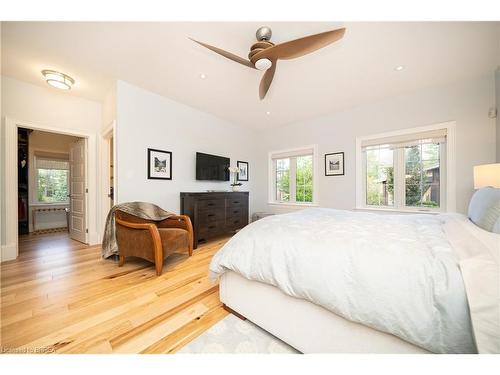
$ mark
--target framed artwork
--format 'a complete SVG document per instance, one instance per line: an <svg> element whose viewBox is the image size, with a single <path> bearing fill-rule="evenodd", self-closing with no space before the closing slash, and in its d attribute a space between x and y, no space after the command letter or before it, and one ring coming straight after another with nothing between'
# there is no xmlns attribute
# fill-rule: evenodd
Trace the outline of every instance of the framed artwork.
<svg viewBox="0 0 500 375"><path fill-rule="evenodd" d="M166 151L148 148L148 179L157 179L172 180L172 154L170 151Z"/></svg>
<svg viewBox="0 0 500 375"><path fill-rule="evenodd" d="M241 161L237 161L237 167L239 170L237 177L237 180L240 181L248 181L248 162Z"/></svg>
<svg viewBox="0 0 500 375"><path fill-rule="evenodd" d="M333 153L325 154L325 176L335 176L344 175L344 152Z"/></svg>

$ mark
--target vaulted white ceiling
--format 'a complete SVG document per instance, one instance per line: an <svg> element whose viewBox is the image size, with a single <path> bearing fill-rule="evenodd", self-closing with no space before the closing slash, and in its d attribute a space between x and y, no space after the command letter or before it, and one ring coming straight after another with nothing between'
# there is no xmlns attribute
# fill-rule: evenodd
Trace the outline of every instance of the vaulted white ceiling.
<svg viewBox="0 0 500 375"><path fill-rule="evenodd" d="M40 73L41 69L55 69L74 77L77 83L68 95L76 95L95 100L102 100L115 81L120 79L180 102L213 114L237 124L254 128L277 126L345 109L382 98L431 86L441 85L492 73L500 62L500 23L456 22L347 23L289 22L188 23L36 22L3 22L2 27L2 74L40 85L46 85ZM245 57L255 40L255 30L263 25L271 26L273 33L272 41L277 43L341 27L348 28L342 40L319 51L295 60L279 61L274 81L266 98L262 102L258 96L258 88L262 73L230 61L190 41L189 36ZM398 72L393 68L401 64L406 68ZM205 79L199 78L202 73L206 75Z"/></svg>

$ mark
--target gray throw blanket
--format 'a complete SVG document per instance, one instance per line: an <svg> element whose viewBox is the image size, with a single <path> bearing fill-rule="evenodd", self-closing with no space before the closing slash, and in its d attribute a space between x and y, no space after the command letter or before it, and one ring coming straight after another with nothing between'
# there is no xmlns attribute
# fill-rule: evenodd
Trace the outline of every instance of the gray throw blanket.
<svg viewBox="0 0 500 375"><path fill-rule="evenodd" d="M107 216L102 246L102 254L103 258L107 258L113 255L118 255L119 253L116 238L116 234L115 211L118 210L135 216L144 219L156 221L161 221L177 214L166 211L151 203L143 202L128 202L113 206Z"/></svg>

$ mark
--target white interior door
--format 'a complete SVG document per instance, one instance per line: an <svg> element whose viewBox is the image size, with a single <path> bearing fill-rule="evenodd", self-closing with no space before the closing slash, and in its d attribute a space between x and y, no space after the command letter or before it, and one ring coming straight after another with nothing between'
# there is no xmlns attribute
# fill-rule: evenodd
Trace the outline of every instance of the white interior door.
<svg viewBox="0 0 500 375"><path fill-rule="evenodd" d="M75 240L85 243L87 243L86 212L86 170L85 166L86 154L86 139L79 139L78 141L73 143L70 148L70 237Z"/></svg>

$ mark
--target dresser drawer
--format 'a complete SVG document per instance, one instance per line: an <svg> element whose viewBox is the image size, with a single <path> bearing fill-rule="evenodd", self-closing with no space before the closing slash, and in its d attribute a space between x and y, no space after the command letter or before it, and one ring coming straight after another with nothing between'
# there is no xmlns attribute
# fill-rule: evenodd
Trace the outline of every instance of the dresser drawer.
<svg viewBox="0 0 500 375"><path fill-rule="evenodd" d="M198 213L197 219L199 224L206 224L215 222L220 221L224 221L225 216L224 213L224 208L222 207L216 207L212 209L203 210L199 210Z"/></svg>
<svg viewBox="0 0 500 375"><path fill-rule="evenodd" d="M218 221L211 223L207 223L200 227L198 231L198 238L201 239L209 239L213 237L217 236L225 232L227 229L224 221Z"/></svg>
<svg viewBox="0 0 500 375"><path fill-rule="evenodd" d="M230 218L226 218L226 226L227 230L233 231L239 229L243 227L247 224L247 222L242 216L236 217L237 216Z"/></svg>
<svg viewBox="0 0 500 375"><path fill-rule="evenodd" d="M226 217L228 218L237 217L241 217L246 211L246 207L244 206L235 206L231 207L227 207L226 210Z"/></svg>
<svg viewBox="0 0 500 375"><path fill-rule="evenodd" d="M233 197L226 199L227 204L226 207L238 207L245 206L248 204L248 200L246 197L242 196L240 197Z"/></svg>
<svg viewBox="0 0 500 375"><path fill-rule="evenodd" d="M198 208L198 210L210 210L216 208L223 208L225 205L225 200L223 199L203 199L205 200L200 200L197 202Z"/></svg>

